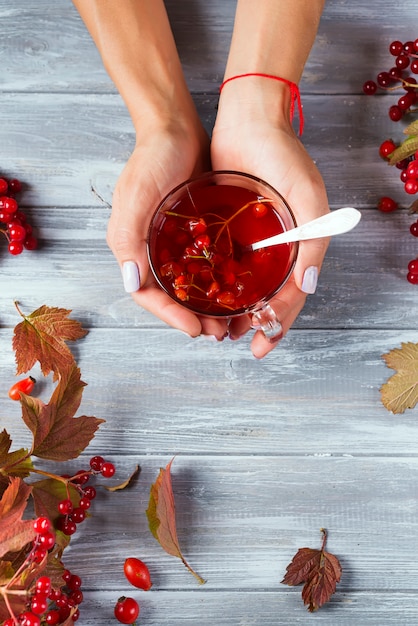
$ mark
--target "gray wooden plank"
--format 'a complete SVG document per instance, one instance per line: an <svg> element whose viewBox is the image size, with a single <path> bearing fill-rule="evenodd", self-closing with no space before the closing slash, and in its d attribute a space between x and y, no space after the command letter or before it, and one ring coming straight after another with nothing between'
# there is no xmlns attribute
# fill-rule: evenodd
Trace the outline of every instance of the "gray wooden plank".
<svg viewBox="0 0 418 626"><path fill-rule="evenodd" d="M122 565L127 556L137 556L147 563L152 575L155 591L198 590L207 593L234 591L241 596L248 592L285 592L280 583L288 564L300 547L321 547L321 527L328 530L328 549L339 557L344 573L337 590L349 596L352 591L360 592L417 593L418 565L413 556L417 547L416 487L418 476L418 458L326 456L277 457L221 455L187 457L179 452L172 466L172 478L175 497L178 539L186 559L207 582L202 588L178 559L166 554L149 531L145 511L148 505L149 491L159 472L170 460L174 451L163 456L144 455L140 452L133 456L105 454L116 461L117 473L111 483L126 478L137 462L141 465L141 473L133 488L120 492L110 493L98 488L98 495L89 511L92 516L79 527L66 560L66 566L80 574L87 589L126 589ZM72 463L73 470L85 467L82 459ZM137 447L142 447L138 436Z"/></svg>
<svg viewBox="0 0 418 626"><path fill-rule="evenodd" d="M167 450L195 455L206 454L243 454L244 460L250 455L337 455L416 455L417 446L416 410L394 416L382 406L379 389L392 373L380 356L404 342L417 342L416 331L381 330L291 331L279 346L261 362L251 356L247 339L236 342L225 341L220 344L203 339L190 340L174 330L94 329L74 347L83 378L88 385L84 393L82 411L106 419L106 425L91 445L93 453L134 454L138 449L151 455ZM12 330L0 330L0 351L2 355L0 397L4 397L14 380L14 357L11 347ZM22 436L26 431L20 427L20 406L10 402L2 420L4 426ZM47 402L51 391L51 381L37 386L36 393ZM33 375L43 381L35 367Z"/></svg>
<svg viewBox="0 0 418 626"><path fill-rule="evenodd" d="M211 626L215 624L225 626L292 626L298 624L304 625L313 622L330 626L352 626L356 623L371 626L382 626L382 620L387 624L395 626L416 626L416 594L353 592L349 594L337 593L331 601L330 605L311 615L301 606L300 589L296 589L286 592L267 592L247 591L243 594L238 594L231 591L220 594L205 593L204 588L191 592L151 591L147 594L135 595L142 607L141 621L148 626L160 626L169 620L170 626ZM99 593L85 592L85 606L81 606L80 622L85 626L94 626L113 623L112 611L118 596L116 592L103 591Z"/></svg>
<svg viewBox="0 0 418 626"><path fill-rule="evenodd" d="M92 185L101 197L110 203L114 185L134 146L134 136L131 122L119 95L57 94L52 98L46 94L0 94L0 108L7 123L2 130L2 174L20 177L27 185L24 201L25 205L48 206L77 206L100 205L100 200L91 193ZM308 151L317 163L325 181L331 206L348 205L363 207L375 207L381 195L394 195L405 207L410 205L411 197L404 193L397 167L390 168L378 155L378 148L384 139L392 137L398 142L404 138L402 131L404 124L396 125L388 119L387 111L395 96L376 98L365 96L336 96L332 98L321 96L311 96L304 99L306 126L303 141ZM216 111L216 96L198 96L197 103L202 120L210 133Z"/></svg>
<svg viewBox="0 0 418 626"><path fill-rule="evenodd" d="M52 4L47 0L30 3L19 0L11 4L6 0L0 0L0 40L2 44L2 89L7 91L78 92L115 92L114 87L103 68L95 47L71 2L57 0ZM391 58L387 51L389 43L395 38L403 40L417 37L410 25L417 22L417 6L415 0L405 0L396 7L396 28L393 19L393 4L387 0L365 3L360 0L349 2L333 0L326 3L317 39L305 69L302 85L303 91L309 93L360 93L364 81L391 66ZM217 92L224 70L233 22L235 0L188 0L180 3L175 0L167 0L167 6L189 86L195 92Z"/></svg>
<svg viewBox="0 0 418 626"><path fill-rule="evenodd" d="M29 312L44 303L72 309L77 318L89 327L164 327L159 320L134 304L130 296L124 292L119 268L105 241L105 232L110 209L98 206L91 208L35 208L26 211L41 241L39 250L13 257L7 253L5 242L0 242L0 303L2 324L12 325L16 324L16 313L12 303L14 299L21 300ZM410 235L409 228L412 218L406 211L385 215L376 210L363 210L362 220L353 232L334 238L328 249L316 294L308 298L306 305L295 324L295 328L313 329L360 328L385 328L414 329L417 287L406 282L407 263L418 254L416 238Z"/></svg>

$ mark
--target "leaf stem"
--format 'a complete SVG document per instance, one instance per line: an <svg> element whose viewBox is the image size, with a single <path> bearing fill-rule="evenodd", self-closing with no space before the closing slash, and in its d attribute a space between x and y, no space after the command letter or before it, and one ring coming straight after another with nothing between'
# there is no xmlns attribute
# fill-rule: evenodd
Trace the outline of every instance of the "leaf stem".
<svg viewBox="0 0 418 626"><path fill-rule="evenodd" d="M193 575L197 580L199 583L200 584L205 584L206 581L193 569L185 559L185 558L181 556L180 558L185 566Z"/></svg>

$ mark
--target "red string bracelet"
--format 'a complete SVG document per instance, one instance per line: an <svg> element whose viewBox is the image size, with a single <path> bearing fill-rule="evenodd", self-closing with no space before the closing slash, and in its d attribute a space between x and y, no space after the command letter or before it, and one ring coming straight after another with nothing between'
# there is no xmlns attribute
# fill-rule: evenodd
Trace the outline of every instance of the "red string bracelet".
<svg viewBox="0 0 418 626"><path fill-rule="evenodd" d="M299 135L302 135L304 126L303 109L299 89L297 84L284 78L274 75L262 73L247 73L236 75L226 79L220 86L219 91L221 93L224 87L229 82L241 78L255 76L279 81L289 85L291 95L290 112L290 120L293 121L295 106L295 101L297 102L299 117Z"/></svg>

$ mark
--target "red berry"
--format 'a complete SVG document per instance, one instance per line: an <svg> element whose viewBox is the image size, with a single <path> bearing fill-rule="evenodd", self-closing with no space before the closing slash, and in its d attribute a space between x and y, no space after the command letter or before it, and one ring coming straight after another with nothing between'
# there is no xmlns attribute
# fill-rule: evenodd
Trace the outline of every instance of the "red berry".
<svg viewBox="0 0 418 626"><path fill-rule="evenodd" d="M402 112L400 108L396 105L394 105L389 108L389 116L392 121L399 121L402 117Z"/></svg>
<svg viewBox="0 0 418 626"><path fill-rule="evenodd" d="M72 591L80 589L81 585L82 585L82 581L81 577L75 574L72 574L67 582L67 585Z"/></svg>
<svg viewBox="0 0 418 626"><path fill-rule="evenodd" d="M19 622L20 626L40 626L41 622L39 616L29 611L26 611L20 615L20 619Z"/></svg>
<svg viewBox="0 0 418 626"><path fill-rule="evenodd" d="M405 192L412 195L417 193L418 191L418 180L416 180L408 179L405 184L404 186Z"/></svg>
<svg viewBox="0 0 418 626"><path fill-rule="evenodd" d="M134 598L128 597L120 597L117 602L114 609L114 616L120 623L125 624L133 624L136 620L139 614L140 610L139 606L137 602Z"/></svg>
<svg viewBox="0 0 418 626"><path fill-rule="evenodd" d="M395 61L396 66L401 69L405 69L409 66L410 62L408 55L403 52L401 52L397 57Z"/></svg>
<svg viewBox="0 0 418 626"><path fill-rule="evenodd" d="M8 394L11 399L16 401L21 399L21 393L29 395L32 391L37 380L30 376L17 382L10 387Z"/></svg>
<svg viewBox="0 0 418 626"><path fill-rule="evenodd" d="M59 502L58 505L58 510L62 515L66 515L70 513L73 509L73 505L71 500L70 499L66 499L64 500Z"/></svg>
<svg viewBox="0 0 418 626"><path fill-rule="evenodd" d="M46 625L51 626L56 626L59 624L60 620L60 616L59 611L55 610L49 610L44 617Z"/></svg>
<svg viewBox="0 0 418 626"><path fill-rule="evenodd" d="M50 521L47 517L38 517L38 518L34 520L33 525L34 529L37 534L43 534L47 532L49 532L52 527L52 525Z"/></svg>
<svg viewBox="0 0 418 626"><path fill-rule="evenodd" d="M101 471L102 476L106 478L111 478L115 473L115 467L113 463L109 462L104 462Z"/></svg>
<svg viewBox="0 0 418 626"><path fill-rule="evenodd" d="M31 604L31 611L37 615L41 615L46 611L48 607L48 603L47 599L43 596L36 596L32 599Z"/></svg>
<svg viewBox="0 0 418 626"><path fill-rule="evenodd" d="M92 486L88 486L83 489L83 493L84 497L90 499L88 500L93 500L96 496L96 489Z"/></svg>
<svg viewBox="0 0 418 626"><path fill-rule="evenodd" d="M124 573L128 581L134 586L138 588L142 589L146 591L150 589L152 585L150 575L148 568L144 562L137 558L130 557L125 560L124 567Z"/></svg>
<svg viewBox="0 0 418 626"><path fill-rule="evenodd" d="M10 214L14 214L16 213L18 209L18 205L17 201L13 198L4 196L6 197L0 197L0 208L6 213Z"/></svg>
<svg viewBox="0 0 418 626"><path fill-rule="evenodd" d="M398 204L396 201L389 197L381 197L378 203L378 209L383 212L391 212L397 209L398 208Z"/></svg>
<svg viewBox="0 0 418 626"><path fill-rule="evenodd" d="M9 185L6 179L2 178L0 178L0 195L3 195L7 193Z"/></svg>
<svg viewBox="0 0 418 626"><path fill-rule="evenodd" d="M79 502L79 507L85 510L89 509L91 505L91 501L90 499L86 497L82 497Z"/></svg>
<svg viewBox="0 0 418 626"><path fill-rule="evenodd" d="M97 456L93 456L90 460L90 466L93 471L100 471L102 467L104 462L104 458L102 456L96 455Z"/></svg>
<svg viewBox="0 0 418 626"><path fill-rule="evenodd" d="M418 273L414 273L408 272L407 277L408 282L415 285L416 284L418 284Z"/></svg>
<svg viewBox="0 0 418 626"><path fill-rule="evenodd" d="M367 80L363 85L363 92L367 95L371 95L375 94L377 90L377 86L375 82L371 80Z"/></svg>
<svg viewBox="0 0 418 626"><path fill-rule="evenodd" d="M379 152L380 156L384 159L387 159L390 155L396 148L396 144L390 139L386 140L381 144L379 148Z"/></svg>
<svg viewBox="0 0 418 626"><path fill-rule="evenodd" d="M410 232L413 236L418 237L418 221L417 221L413 223L412 223L410 227Z"/></svg>
<svg viewBox="0 0 418 626"><path fill-rule="evenodd" d="M199 218L197 219L191 219L186 222L186 225L188 229L194 237L195 237L206 232L207 228L206 222L203 218Z"/></svg>
<svg viewBox="0 0 418 626"><path fill-rule="evenodd" d="M24 247L28 250L34 250L37 248L38 244L38 240L32 235L28 235L24 241L23 243Z"/></svg>
<svg viewBox="0 0 418 626"><path fill-rule="evenodd" d="M13 255L18 255L22 253L23 251L23 244L19 241L11 241L8 246L9 253Z"/></svg>
<svg viewBox="0 0 418 626"><path fill-rule="evenodd" d="M49 576L42 576L37 579L35 586L36 593L41 593L47 596L50 593L51 589L51 580Z"/></svg>
<svg viewBox="0 0 418 626"><path fill-rule="evenodd" d="M398 56L403 50L403 43L400 41L396 40L392 42L391 41L389 48L390 54L394 56Z"/></svg>
<svg viewBox="0 0 418 626"><path fill-rule="evenodd" d="M408 265L408 271L413 274L418 274L418 259L413 259L415 260L410 261Z"/></svg>
<svg viewBox="0 0 418 626"><path fill-rule="evenodd" d="M17 179L10 179L9 182L9 190L13 193L17 193L21 191L21 182Z"/></svg>
<svg viewBox="0 0 418 626"><path fill-rule="evenodd" d="M255 217L259 218L263 217L267 214L268 210L268 208L265 203L259 202L252 206L252 210ZM394 148L392 149L396 148L395 144L393 144Z"/></svg>
<svg viewBox="0 0 418 626"><path fill-rule="evenodd" d="M414 160L409 163L406 169L406 173L408 178L417 179L418 177L418 161L414 159Z"/></svg>
<svg viewBox="0 0 418 626"><path fill-rule="evenodd" d="M39 542L41 546L48 550L52 549L54 547L56 538L54 533L50 531L49 531L45 533L44 533L39 536Z"/></svg>
<svg viewBox="0 0 418 626"><path fill-rule="evenodd" d="M85 520L86 514L84 509L80 507L76 507L72 512L70 518L71 516L71 520L77 524L81 523Z"/></svg>

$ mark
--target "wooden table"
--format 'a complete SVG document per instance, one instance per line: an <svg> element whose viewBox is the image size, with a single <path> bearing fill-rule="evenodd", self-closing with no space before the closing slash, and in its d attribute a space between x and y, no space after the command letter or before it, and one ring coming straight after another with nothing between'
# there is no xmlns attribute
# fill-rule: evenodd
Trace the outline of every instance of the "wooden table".
<svg viewBox="0 0 418 626"><path fill-rule="evenodd" d="M390 135L400 140L402 123L394 126L386 114L392 96L367 97L362 94L362 83L390 65L387 47L391 40L417 38L418 6L415 0L403 0L395 9L389 1L329 1L301 85L306 125L303 140L325 177L331 208L352 204L362 210L363 219L355 231L332 240L317 289L284 341L261 362L249 352L249 338L216 344L202 338L191 340L139 309L123 290L119 269L104 240L113 186L135 143L129 116L71 2L64 0L28 2L0 0L0 119L1 171L27 183L22 202L42 242L40 250L13 258L0 246L0 391L3 398L14 379L14 358L11 348L12 329L19 320L12 302L16 298L27 313L43 304L71 309L90 334L73 347L86 387L81 411L107 420L81 460L69 464L74 470L84 466L92 454L103 454L116 463L118 480L126 478L138 462L142 473L131 489L117 493L99 492L92 515L73 538L65 563L82 577L85 596L79 624L110 626L115 599L124 594L135 595L142 605L140 624L151 626L271 626L301 624L417 625L418 621L417 410L394 417L381 405L379 388L391 374L380 355L406 341L416 341L418 288L405 281L407 262L418 255L417 242L408 232L411 217L405 209L385 216L374 208L380 195L395 195L406 208L412 199L402 192L397 170L386 167L377 154L379 144ZM167 2L189 85L208 131L213 124L235 7L233 0ZM340 557L344 572L333 601L313 616L302 605L299 589L280 585L287 564L300 546L319 547L321 527L329 529L329 550ZM200 587L178 560L165 554L149 532L145 515L151 482L174 455L173 482L177 505L179 539L187 559L208 582ZM123 579L122 564L127 556L139 556L149 564L154 584L151 592L137 592ZM4 401L1 421L19 447L30 442L16 406Z"/></svg>

